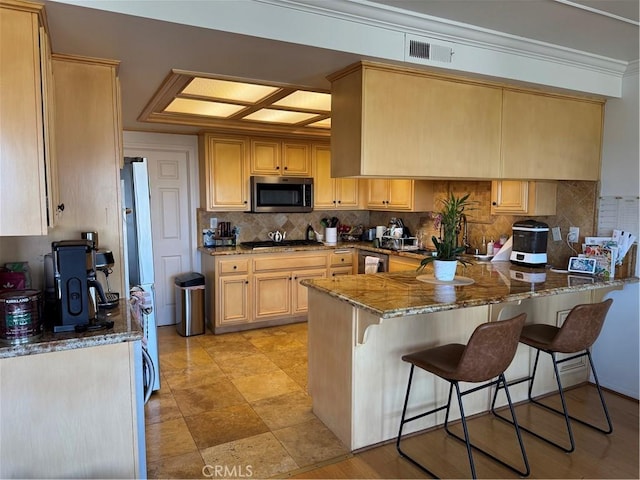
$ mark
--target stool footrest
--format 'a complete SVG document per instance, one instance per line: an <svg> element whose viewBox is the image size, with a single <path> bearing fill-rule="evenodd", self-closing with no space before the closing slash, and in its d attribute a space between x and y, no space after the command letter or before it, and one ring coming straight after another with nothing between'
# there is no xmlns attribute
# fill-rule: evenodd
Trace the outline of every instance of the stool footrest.
<svg viewBox="0 0 640 480"><path fill-rule="evenodd" d="M430 470L401 449L402 432L405 424L446 409L444 428L445 432L466 445L472 476L476 478L475 466L471 450L474 449L516 473L525 477L530 474L530 468L524 447L506 382L503 373L497 379L476 387L461 392L457 381L449 380L450 384L448 399L446 404L428 411L409 418L405 418L413 374L413 364L412 366L398 436L396 442L396 449L400 455L425 472L435 478L439 478ZM514 426L524 464L524 470L518 469L471 442L467 426L462 400L463 396L491 386L497 384L496 393L501 388L505 389L512 416L514 421L510 423ZM449 429L449 417L453 392L455 386L460 413L460 418L464 434L464 438L453 432Z"/></svg>
<svg viewBox="0 0 640 480"><path fill-rule="evenodd" d="M520 425L520 429L558 448L567 453L572 453L575 449L575 443L570 421L573 420L586 426L606 434L612 433L613 427L590 353L588 349L581 352L575 355L558 360L556 358L556 353L551 351L537 349L532 375L505 383L506 387L529 381L528 396L528 401L538 406L555 413L564 417L570 446L566 447L524 426ZM606 429L572 416L568 412L566 402L558 368L558 364L581 357L587 356L595 382L608 427ZM540 350L550 354L554 369L558 392L560 396L562 406L562 410L552 407L541 402L532 395L534 381L538 363ZM506 388L498 384L491 407L492 414L504 421L513 425L511 420L498 414L495 409L497 393L500 388Z"/></svg>

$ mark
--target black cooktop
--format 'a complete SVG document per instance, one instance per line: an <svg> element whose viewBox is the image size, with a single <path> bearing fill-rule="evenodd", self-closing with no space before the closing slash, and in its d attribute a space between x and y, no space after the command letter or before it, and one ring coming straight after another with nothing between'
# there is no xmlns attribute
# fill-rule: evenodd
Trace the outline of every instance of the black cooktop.
<svg viewBox="0 0 640 480"><path fill-rule="evenodd" d="M247 248L253 249L268 248L277 247L300 246L315 246L324 245L320 242L309 240L283 240L279 242L269 240L267 241L261 241L241 242L241 246Z"/></svg>

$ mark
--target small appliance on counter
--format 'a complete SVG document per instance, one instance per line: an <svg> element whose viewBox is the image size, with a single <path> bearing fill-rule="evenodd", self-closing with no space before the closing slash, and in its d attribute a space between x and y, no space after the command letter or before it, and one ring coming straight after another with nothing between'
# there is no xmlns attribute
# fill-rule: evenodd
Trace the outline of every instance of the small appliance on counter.
<svg viewBox="0 0 640 480"><path fill-rule="evenodd" d="M514 223L512 229L512 239L513 243L510 260L513 264L531 267L544 267L547 262L547 243L549 228L547 224L533 220L527 220Z"/></svg>
<svg viewBox="0 0 640 480"><path fill-rule="evenodd" d="M98 302L98 307L101 308L110 309L116 307L119 302L119 293L111 290L108 278L113 271L112 269L115 262L112 251L105 249L96 249L95 255L96 261L95 265L96 271L102 272L105 278L105 282L107 290L104 293L106 299L106 303Z"/></svg>
<svg viewBox="0 0 640 480"><path fill-rule="evenodd" d="M52 253L57 304L57 315L54 320L53 331L59 332L86 330L97 315L93 298L97 298L102 304L107 302L102 286L97 282L95 267L96 263L94 242L89 240L66 240L52 243ZM100 328L109 328L108 324L94 326Z"/></svg>

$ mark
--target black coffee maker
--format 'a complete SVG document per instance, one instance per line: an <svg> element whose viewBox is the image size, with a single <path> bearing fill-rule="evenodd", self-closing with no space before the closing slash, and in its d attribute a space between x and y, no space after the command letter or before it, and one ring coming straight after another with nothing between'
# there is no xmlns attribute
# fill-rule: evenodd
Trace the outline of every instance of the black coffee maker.
<svg viewBox="0 0 640 480"><path fill-rule="evenodd" d="M53 327L54 332L80 331L85 330L95 323L96 313L94 298L98 298L102 302L107 302L101 285L96 279L94 242L87 240L66 240L52 243L52 251L57 307L57 313Z"/></svg>

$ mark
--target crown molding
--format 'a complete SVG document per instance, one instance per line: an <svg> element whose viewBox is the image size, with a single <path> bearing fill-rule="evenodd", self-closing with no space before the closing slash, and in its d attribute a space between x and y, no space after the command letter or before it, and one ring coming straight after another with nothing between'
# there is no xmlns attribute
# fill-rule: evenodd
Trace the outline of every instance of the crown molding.
<svg viewBox="0 0 640 480"><path fill-rule="evenodd" d="M268 4L301 11L312 14L317 14L391 30L402 33L428 37L434 39L465 46L480 48L510 55L516 55L549 62L556 62L614 76L619 78L624 74L629 62L605 57L536 40L517 36L497 31L405 10L365 0L333 0L329 2L325 0L253 0L259 3Z"/></svg>

